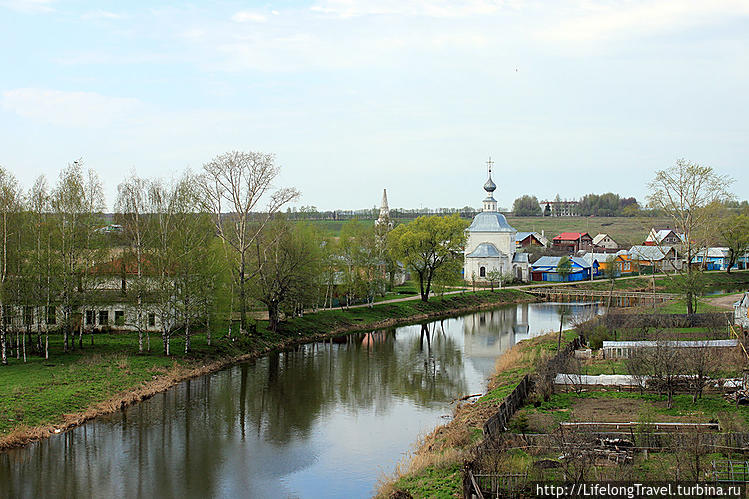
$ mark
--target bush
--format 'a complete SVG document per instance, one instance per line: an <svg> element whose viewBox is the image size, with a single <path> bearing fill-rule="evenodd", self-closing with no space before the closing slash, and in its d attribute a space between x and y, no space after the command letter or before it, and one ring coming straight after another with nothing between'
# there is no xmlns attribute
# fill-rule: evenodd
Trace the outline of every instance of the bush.
<svg viewBox="0 0 749 499"><path fill-rule="evenodd" d="M605 341L612 340L613 338L611 331L603 325L599 324L590 330L586 335L588 343L591 349L600 349L602 346L602 342Z"/></svg>

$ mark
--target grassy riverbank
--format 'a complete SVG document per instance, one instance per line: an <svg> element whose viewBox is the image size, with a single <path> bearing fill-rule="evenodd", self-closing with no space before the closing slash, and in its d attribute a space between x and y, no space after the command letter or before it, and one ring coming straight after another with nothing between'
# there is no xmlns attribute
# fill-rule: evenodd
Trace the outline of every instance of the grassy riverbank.
<svg viewBox="0 0 749 499"><path fill-rule="evenodd" d="M50 360L30 355L25 362L12 356L9 365L0 367L0 448L20 445L79 424L97 415L110 412L153 395L187 378L211 372L232 363L258 356L271 350L342 333L386 327L468 312L512 302L532 301L528 295L516 290L502 290L434 297L427 303L416 300L385 304L347 310L328 310L289 320L275 333L267 330L265 322L259 322L257 333L247 337L231 339L214 331L212 346L208 346L204 333L191 336L192 350L188 355L183 354L184 343L182 338L172 338L171 351L176 353L170 357L162 356L160 336L151 336L151 352L137 354L137 335L133 333L96 334L92 346L90 336L84 337L84 347L63 355L61 336L50 335Z"/></svg>
<svg viewBox="0 0 749 499"><path fill-rule="evenodd" d="M729 274L724 271L709 271L702 274L706 291L723 289L732 290L744 290L749 288L749 271L734 271ZM625 291L651 291L653 287L653 277L649 275L644 275L639 277L619 278L614 281L614 289ZM680 293L679 284L672 275L655 275L655 288L656 292ZM568 285L574 288L601 290L608 291L612 283L606 279L591 281L584 281Z"/></svg>
<svg viewBox="0 0 749 499"><path fill-rule="evenodd" d="M454 417L448 424L439 427L419 442L416 451L399 468L394 476L384 480L378 493L378 497L387 497L397 490L407 491L415 498L445 498L460 497L462 493L462 479L461 466L475 443L482 438L483 425L495 412L504 399L519 383L526 374L534 371L543 360L552 356L557 350L558 334L552 333L518 343L497 359L495 371L486 393L474 403L460 404L455 408ZM566 330L563 334L563 345L573 339L576 333Z"/></svg>

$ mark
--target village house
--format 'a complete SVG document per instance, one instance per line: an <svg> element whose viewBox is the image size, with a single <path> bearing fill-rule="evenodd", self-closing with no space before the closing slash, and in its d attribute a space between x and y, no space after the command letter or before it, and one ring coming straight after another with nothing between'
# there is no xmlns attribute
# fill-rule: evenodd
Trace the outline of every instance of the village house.
<svg viewBox="0 0 749 499"><path fill-rule="evenodd" d="M590 251L593 246L593 238L586 232L581 233L577 232L564 232L553 238L552 243L552 248L565 251L569 253L576 253L581 250Z"/></svg>
<svg viewBox="0 0 749 499"><path fill-rule="evenodd" d="M559 265L563 257L555 256L544 256L531 265L531 275L533 281L567 282L589 280L591 277L591 270L594 276L599 274L599 265L597 261L591 263L580 257L568 257L571 264L569 275L565 276L559 272Z"/></svg>
<svg viewBox="0 0 749 499"><path fill-rule="evenodd" d="M530 246L534 246L545 247L548 245L548 239L542 234L535 232L518 232L515 237L516 248L525 248Z"/></svg>
<svg viewBox="0 0 749 499"><path fill-rule="evenodd" d="M628 255L631 262L638 267L641 272L672 272L676 270L680 270L684 264L683 259L679 258L678 252L675 247L667 246L658 246L641 245L634 246L628 251Z"/></svg>
<svg viewBox="0 0 749 499"><path fill-rule="evenodd" d="M671 229L660 229L652 228L649 233L644 242L644 246L652 246L665 245L669 246L680 245L684 243L684 235L678 233Z"/></svg>
<svg viewBox="0 0 749 499"><path fill-rule="evenodd" d="M692 259L691 263L707 270L728 270L731 255L729 247L710 247L701 249ZM731 269L734 270L739 270L747 268L747 261L749 254L746 253L737 257Z"/></svg>
<svg viewBox="0 0 749 499"><path fill-rule="evenodd" d="M596 247L609 250L615 250L619 249L619 244L612 238L607 234L603 233L598 233L593 239L593 245Z"/></svg>
<svg viewBox="0 0 749 499"><path fill-rule="evenodd" d="M592 252L586 253L581 256L585 261L591 264L595 261L598 262L599 274L603 274L608 275L609 269L614 269L614 275L618 277L623 275L630 274L636 271L625 249L616 253L596 253Z"/></svg>

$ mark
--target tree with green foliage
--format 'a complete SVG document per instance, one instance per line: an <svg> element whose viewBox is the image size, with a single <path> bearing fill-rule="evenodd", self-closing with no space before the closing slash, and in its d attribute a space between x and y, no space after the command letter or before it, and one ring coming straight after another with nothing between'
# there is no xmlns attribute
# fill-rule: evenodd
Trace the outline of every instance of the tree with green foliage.
<svg viewBox="0 0 749 499"><path fill-rule="evenodd" d="M60 282L60 301L63 314L61 328L63 332L63 347L66 352L71 345L74 349L74 335L78 329L80 343L82 343L83 318L83 307L96 299L90 291L94 284L89 278L97 257L94 253L97 249L93 243L92 238L103 207L103 197L101 184L93 170L89 170L87 176L83 170L83 162L79 158L60 172L58 182L52 194L51 207L56 220L56 232L51 239L57 243L54 253L61 259ZM69 345L72 333L73 343Z"/></svg>
<svg viewBox="0 0 749 499"><path fill-rule="evenodd" d="M513 214L516 216L538 216L542 215L542 210L536 196L524 195L514 200L513 206Z"/></svg>
<svg viewBox="0 0 749 499"><path fill-rule="evenodd" d="M680 158L671 168L657 171L654 178L649 184L649 193L648 198L650 207L660 211L672 220L676 232L683 235L681 253L687 265L674 269L681 277L680 282L687 305L687 313L693 314L697 298L694 293L699 288L700 278L692 274L701 272L690 264L699 249L707 247L715 222L716 207L732 197L726 188L733 182L729 177L717 174L711 167L703 166Z"/></svg>
<svg viewBox="0 0 749 499"><path fill-rule="evenodd" d="M428 301L433 280L438 269L450 261L456 259L461 259L466 240L465 230L468 224L461 219L457 213L449 217L431 216L421 216L409 224L400 225L388 234L388 246L392 257L408 266L418 277L421 297L422 301Z"/></svg>
<svg viewBox="0 0 749 499"><path fill-rule="evenodd" d="M29 281L32 282L30 301L36 309L38 350L43 351L45 360L49 357L49 331L55 315L51 313L58 293L54 288L56 280L52 277L58 273L52 266L53 258L51 247L51 241L52 221L50 215L50 194L45 176L39 176L29 191L27 197L27 207L29 214L29 223L30 247L28 252L27 263ZM44 330L44 347L40 344L42 326Z"/></svg>
<svg viewBox="0 0 749 499"><path fill-rule="evenodd" d="M116 209L116 219L123 228L123 235L129 249L122 259L132 262L136 274L130 285L136 310L136 319L134 325L138 333L138 350L141 354L144 350L144 333L148 336L144 311L144 297L147 292L147 282L144 276L144 265L147 255L146 241L148 225L148 195L149 187L148 180L138 177L134 172L118 186L118 193L115 205Z"/></svg>
<svg viewBox="0 0 749 499"><path fill-rule="evenodd" d="M10 321L6 318L13 315L9 315L10 307L8 303L9 287L10 263L17 257L14 246L10 240L15 234L18 228L16 221L17 215L19 214L22 200L20 188L14 175L0 166L0 234L2 247L0 249L0 361L3 365L7 364L7 325Z"/></svg>
<svg viewBox="0 0 749 499"><path fill-rule="evenodd" d="M304 307L316 303L321 263L321 238L318 232L309 226L288 223L282 220L275 220L266 226L255 239L253 267L257 270L252 281L252 295L267 306L270 331L277 331L282 312L287 316L302 312Z"/></svg>
<svg viewBox="0 0 749 499"><path fill-rule="evenodd" d="M572 260L567 256L562 256L559 261L557 265L556 271L561 277L561 281L567 281L568 277L572 271Z"/></svg>
<svg viewBox="0 0 749 499"><path fill-rule="evenodd" d="M240 330L246 332L248 318L247 313L248 305L247 286L249 281L253 276L248 267L253 252L256 246L255 241L266 225L284 205L297 198L300 194L293 188L284 188L273 190L273 182L281 171L276 164L274 155L257 152L230 151L214 158L204 165L204 174L201 179L202 195L204 209L213 215L217 233L233 256L230 260L233 264L233 270L236 288L239 294ZM261 209L261 202L267 202Z"/></svg>
<svg viewBox="0 0 749 499"><path fill-rule="evenodd" d="M728 214L723 217L718 225L718 229L723 243L729 250L729 261L726 272L730 273L732 267L737 263L738 259L744 256L749 250L749 214L745 213L737 213L735 214Z"/></svg>

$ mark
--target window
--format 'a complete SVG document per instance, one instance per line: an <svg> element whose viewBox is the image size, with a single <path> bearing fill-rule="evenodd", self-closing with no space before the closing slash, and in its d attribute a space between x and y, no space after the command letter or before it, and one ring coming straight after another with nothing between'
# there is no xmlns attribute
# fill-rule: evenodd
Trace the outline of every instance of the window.
<svg viewBox="0 0 749 499"><path fill-rule="evenodd" d="M56 324L56 307L54 306L48 306L46 310L46 322L48 325L52 325Z"/></svg>
<svg viewBox="0 0 749 499"><path fill-rule="evenodd" d="M486 277L486 268L482 266L479 270L479 276L482 277Z"/></svg>
<svg viewBox="0 0 749 499"><path fill-rule="evenodd" d="M155 327L155 313L149 313L148 316L148 326L151 327Z"/></svg>
<svg viewBox="0 0 749 499"><path fill-rule="evenodd" d="M124 311L118 310L116 310L114 314L115 314L114 317L115 325L119 326L123 326L125 322L124 315Z"/></svg>
<svg viewBox="0 0 749 499"><path fill-rule="evenodd" d="M91 309L86 311L85 323L88 327L94 324L94 313Z"/></svg>
<svg viewBox="0 0 749 499"><path fill-rule="evenodd" d="M108 317L108 311L99 311L99 325L108 325L109 320Z"/></svg>

